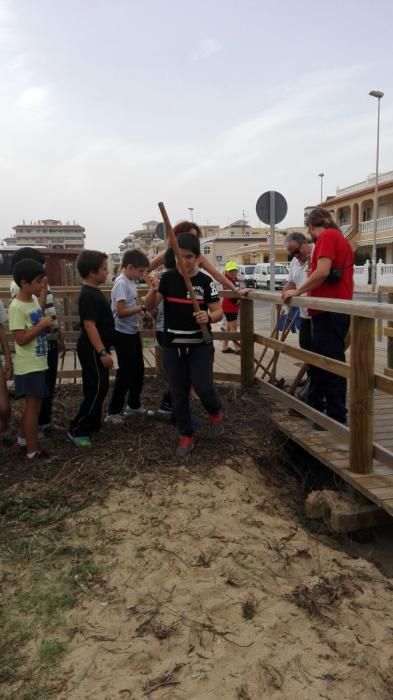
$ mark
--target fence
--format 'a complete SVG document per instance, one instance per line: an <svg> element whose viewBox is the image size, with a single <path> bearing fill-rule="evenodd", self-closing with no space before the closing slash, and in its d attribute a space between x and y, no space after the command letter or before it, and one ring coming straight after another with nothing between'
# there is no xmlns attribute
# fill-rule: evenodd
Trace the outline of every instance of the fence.
<svg viewBox="0 0 393 700"><path fill-rule="evenodd" d="M374 441L373 423L374 411L374 389L393 396L393 378L386 369L384 374L375 371L375 321L382 319L389 321L389 336L393 335L393 304L335 300L305 297L295 297L292 302L297 306L335 313L344 313L351 316L350 363L340 362L285 343L275 338L254 332L254 302L261 302L277 305L281 300L281 295L274 292L262 292L250 291L247 297L240 300L240 332L230 333L213 333L213 339L241 340L240 374L225 372L216 373L216 379L228 381L239 381L246 390L258 381L274 397L278 397L291 407L349 444L349 459L350 471L359 474L372 473L374 458L393 469L393 453ZM350 380L350 422L349 427L340 424L265 380L256 379L254 369L255 361L254 352L256 344L328 371ZM63 313L61 318L68 349L75 349L77 332L72 326L78 317L71 313ZM53 288L57 300L63 299L64 311L74 309L79 288ZM80 369L59 371L59 377L80 377ZM0 290L0 298L8 299L8 290ZM153 337L153 329L142 332L144 336ZM223 291L221 296L231 296L231 292ZM150 373L159 372L159 362L156 369L152 368Z"/></svg>

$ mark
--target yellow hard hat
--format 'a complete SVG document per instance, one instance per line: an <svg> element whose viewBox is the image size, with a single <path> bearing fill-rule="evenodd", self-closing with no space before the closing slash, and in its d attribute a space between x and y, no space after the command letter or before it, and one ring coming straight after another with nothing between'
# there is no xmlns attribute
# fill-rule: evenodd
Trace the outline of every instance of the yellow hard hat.
<svg viewBox="0 0 393 700"><path fill-rule="evenodd" d="M233 271L237 271L238 270L238 266L236 262L234 261L228 261L225 265L225 272Z"/></svg>

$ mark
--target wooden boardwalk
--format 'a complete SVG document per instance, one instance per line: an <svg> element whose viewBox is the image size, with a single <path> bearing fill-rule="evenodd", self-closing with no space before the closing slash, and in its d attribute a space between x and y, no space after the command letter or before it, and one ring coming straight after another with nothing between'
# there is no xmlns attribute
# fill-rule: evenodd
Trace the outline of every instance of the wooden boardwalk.
<svg viewBox="0 0 393 700"><path fill-rule="evenodd" d="M266 388L268 397L273 403L272 419L279 429L292 440L372 501L393 516L393 468L373 459L373 474L355 474L349 470L349 445L347 441L340 440L329 431L318 431L313 428L311 422L306 419L289 416L288 406L281 402L276 394L273 398L267 386ZM379 391L375 391L374 400L374 441L393 453L393 397ZM215 369L217 372L240 373L240 358L235 355L222 354L216 341ZM296 375L301 363L292 360L287 356L281 355L277 366L277 379L284 378L289 383ZM382 373L386 364L386 338L376 344L376 353L375 370ZM297 347L298 339L297 333L289 336L287 342ZM257 358L262 350L261 346L255 346L255 355ZM265 359L271 357L272 351L268 351Z"/></svg>

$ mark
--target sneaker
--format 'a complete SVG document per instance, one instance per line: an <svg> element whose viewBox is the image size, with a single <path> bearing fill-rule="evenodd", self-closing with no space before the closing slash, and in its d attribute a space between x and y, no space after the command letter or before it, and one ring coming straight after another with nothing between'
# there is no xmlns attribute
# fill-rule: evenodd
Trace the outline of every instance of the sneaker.
<svg viewBox="0 0 393 700"><path fill-rule="evenodd" d="M211 428L211 433L212 437L217 437L223 434L224 430L223 416L223 412L219 410L219 413L215 414L210 414L209 417Z"/></svg>
<svg viewBox="0 0 393 700"><path fill-rule="evenodd" d="M230 348L228 348L224 350L222 350L222 353L227 354L236 354L236 351L233 349L229 347Z"/></svg>
<svg viewBox="0 0 393 700"><path fill-rule="evenodd" d="M139 408L135 409L128 406L127 405L124 412L124 416L134 416L132 415L141 416L150 416L154 415L154 412L145 408L141 406Z"/></svg>
<svg viewBox="0 0 393 700"><path fill-rule="evenodd" d="M91 440L89 436L74 436L70 433L68 433L68 436L75 446L83 448L88 448L92 446L92 444Z"/></svg>
<svg viewBox="0 0 393 700"><path fill-rule="evenodd" d="M38 449L32 457L30 457L26 454L25 458L25 462L28 464L36 463L35 462L49 459L49 454L44 450Z"/></svg>
<svg viewBox="0 0 393 700"><path fill-rule="evenodd" d="M26 445L20 445L18 441L15 441L9 448L11 453L12 453L16 456L20 455L24 455L26 452Z"/></svg>
<svg viewBox="0 0 393 700"><path fill-rule="evenodd" d="M194 442L192 437L185 436L181 436L179 440L178 446L176 450L176 454L183 456L190 454L193 450L195 446Z"/></svg>
<svg viewBox="0 0 393 700"><path fill-rule="evenodd" d="M121 414L109 414L104 418L104 423L116 425L120 425L124 423L124 416Z"/></svg>
<svg viewBox="0 0 393 700"><path fill-rule="evenodd" d="M173 410L171 405L167 402L166 401L162 401L160 404L158 411L159 414L166 415L171 415Z"/></svg>

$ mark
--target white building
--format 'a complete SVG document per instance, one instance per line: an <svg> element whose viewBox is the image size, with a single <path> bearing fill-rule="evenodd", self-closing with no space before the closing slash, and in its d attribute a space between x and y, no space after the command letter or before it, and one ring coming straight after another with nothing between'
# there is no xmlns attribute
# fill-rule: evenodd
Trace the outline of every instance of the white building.
<svg viewBox="0 0 393 700"><path fill-rule="evenodd" d="M121 242L119 248L121 253L123 253L127 250L137 249L143 251L147 256L151 256L155 255L162 250L166 246L165 242L160 239L156 236L156 229L159 222L152 220L142 224L143 228L141 229L130 232Z"/></svg>
<svg viewBox="0 0 393 700"><path fill-rule="evenodd" d="M9 245L24 246L35 246L55 248L76 249L84 249L85 228L75 222L63 224L60 220L46 219L28 224L24 223L12 227L16 234L3 240Z"/></svg>

